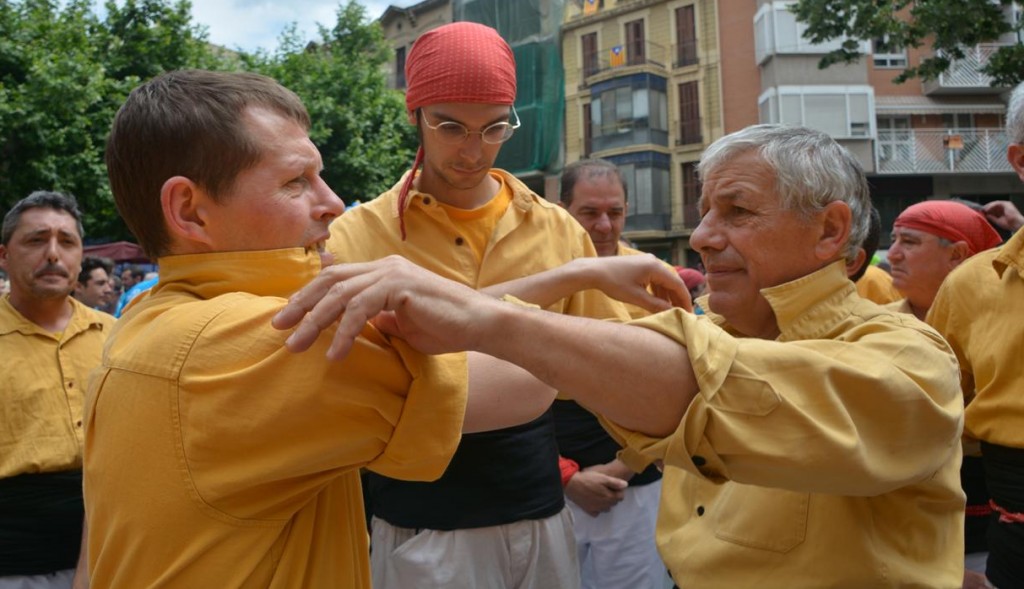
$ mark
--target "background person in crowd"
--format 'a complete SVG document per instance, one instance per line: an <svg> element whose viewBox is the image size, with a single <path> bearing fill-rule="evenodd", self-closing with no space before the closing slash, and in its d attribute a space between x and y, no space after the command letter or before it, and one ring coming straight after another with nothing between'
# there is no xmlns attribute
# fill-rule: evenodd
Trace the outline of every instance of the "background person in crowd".
<svg viewBox="0 0 1024 589"><path fill-rule="evenodd" d="M702 221L691 237L709 274L708 314L699 317L677 309L625 324L548 313L485 297L396 258L371 263L334 265L294 296L274 321L281 329L303 320L287 341L292 352L304 349L343 312L330 355L339 359L367 319L431 353L475 348L518 364L610 421L631 447L666 465L657 534L660 551L680 587L844 586L895 586L960 587L963 576L962 494L958 474L963 403L956 383L957 363L947 344L934 330L911 316L889 312L858 296L845 270L866 235L869 203L867 180L856 159L827 135L799 127L756 125L717 140L704 154L699 171L703 184Z"/></svg>
<svg viewBox="0 0 1024 589"><path fill-rule="evenodd" d="M994 511L987 529L988 556L985 568L986 579L1001 589L1024 588L1024 395L1024 373L1021 369L1021 359L1024 355L1024 315L1021 302L1024 298L1024 233L1018 231L1003 246L979 253L956 268L943 282L926 318L948 341L959 360L962 390L966 404L964 428L965 455L980 451L990 506ZM1007 112L1008 160L1020 179L1024 182L1024 88L1023 84L1016 87L1011 96Z"/></svg>
<svg viewBox="0 0 1024 589"><path fill-rule="evenodd" d="M894 221L891 245L888 252L894 286L906 298L894 304L890 308L912 314L923 321L942 282L953 269L975 254L998 245L1002 240L983 215L962 204L946 200L932 200L914 204L904 210Z"/></svg>
<svg viewBox="0 0 1024 589"><path fill-rule="evenodd" d="M82 547L84 512L82 498L83 399L89 373L100 364L102 349L114 319L75 300L72 296L83 258L81 214L73 196L55 192L37 191L15 204L4 217L0 242L0 265L9 275L12 290L0 300L0 355L4 365L0 390L0 589L63 589L86 586L88 579Z"/></svg>
<svg viewBox="0 0 1024 589"><path fill-rule="evenodd" d="M161 281L121 319L91 383L86 419L85 490L90 531L88 556L94 586L115 589L165 585L179 587L238 587L369 588L369 566L358 471L362 466L398 477L429 479L440 475L454 452L461 428L474 431L529 421L549 408L555 392L512 365L479 355L425 356L367 326L349 363L326 362L327 337L319 353L297 357L282 350L286 336L269 323L289 295L330 261L323 249L330 222L343 211L343 203L321 180L322 159L308 136L309 116L298 97L269 78L253 74L187 70L166 73L134 89L116 116L106 148L108 172L117 208L149 257L160 262Z"/></svg>
<svg viewBox="0 0 1024 589"><path fill-rule="evenodd" d="M895 220L888 257L892 265L893 283L907 298L887 305L891 309L924 319L943 281L952 270L973 255L996 246L1002 239L979 211L958 202L933 200L914 204L903 211ZM985 536L991 513L981 460L975 443L965 447L961 471L961 484L967 496L965 515L965 579L972 577L971 571L983 571L986 554Z"/></svg>
<svg viewBox="0 0 1024 589"><path fill-rule="evenodd" d="M533 193L513 175L492 167L502 145L520 124L515 110L516 66L511 49L493 28L461 21L429 31L415 41L406 63L408 121L417 127L421 143L413 167L391 190L343 215L332 224L328 247L338 261L369 261L396 254L452 280L479 289L558 266L576 258L596 255L588 233L564 210ZM439 480L428 483L407 482L371 473L367 484L371 509L373 582L375 589L418 588L534 589L579 586L579 572L570 512L565 506L552 413L547 412L532 422L505 430L464 436L449 468ZM550 309L564 314L627 319L623 307L594 291L554 301Z"/></svg>
<svg viewBox="0 0 1024 589"><path fill-rule="evenodd" d="M112 315L116 309L117 304L123 292L122 281L119 275L115 272L109 276L110 287L111 285L110 292L104 299L104 303L98 308L101 310Z"/></svg>
<svg viewBox="0 0 1024 589"><path fill-rule="evenodd" d="M81 265L81 269L74 287L73 295L79 302L93 309L101 309L108 301L111 295L112 289L110 278L113 266L109 260L91 256L84 256Z"/></svg>
<svg viewBox="0 0 1024 589"><path fill-rule="evenodd" d="M566 399L553 402L555 429L560 455L576 463L580 469L567 480L565 490L573 521L583 589L617 588L663 589L666 572L653 540L661 487L661 472L648 459L626 452L605 430L594 415L574 401ZM621 173L613 163L597 159L585 159L567 165L561 175L560 204L586 229L600 257L643 254L620 243L628 207L627 187ZM648 316L647 310L630 306L631 318Z"/></svg>
<svg viewBox="0 0 1024 589"><path fill-rule="evenodd" d="M122 294L119 298L113 314L116 317L120 317L124 308L129 301L128 294L134 286L145 280L146 271L141 267L134 264L123 269L121 273L122 285Z"/></svg>

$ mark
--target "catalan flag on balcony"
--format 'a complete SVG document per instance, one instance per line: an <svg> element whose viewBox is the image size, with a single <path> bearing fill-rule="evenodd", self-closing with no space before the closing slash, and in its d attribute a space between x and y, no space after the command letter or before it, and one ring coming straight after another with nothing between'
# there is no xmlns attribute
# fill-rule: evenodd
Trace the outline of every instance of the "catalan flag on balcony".
<svg viewBox="0 0 1024 589"><path fill-rule="evenodd" d="M609 67L617 67L625 65L626 53L625 49L621 44L610 48L609 59Z"/></svg>
<svg viewBox="0 0 1024 589"><path fill-rule="evenodd" d="M584 0L583 5L583 14L588 15L596 13L599 7L599 0Z"/></svg>

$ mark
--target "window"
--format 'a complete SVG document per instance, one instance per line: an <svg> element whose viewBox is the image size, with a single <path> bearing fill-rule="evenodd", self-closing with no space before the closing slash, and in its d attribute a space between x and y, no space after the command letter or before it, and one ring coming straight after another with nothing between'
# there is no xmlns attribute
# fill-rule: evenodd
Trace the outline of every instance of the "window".
<svg viewBox="0 0 1024 589"><path fill-rule="evenodd" d="M676 26L676 66L686 66L698 63L694 5L688 5L677 8L675 12Z"/></svg>
<svg viewBox="0 0 1024 589"><path fill-rule="evenodd" d="M887 68L903 68L907 66L907 56L904 48L891 44L887 35L874 39L872 43L873 62L876 67Z"/></svg>
<svg viewBox="0 0 1024 589"><path fill-rule="evenodd" d="M588 153L646 143L668 146L667 105L665 78L648 74L638 74L604 82L592 87L592 96L589 108L591 132L590 146L584 150Z"/></svg>
<svg viewBox="0 0 1024 589"><path fill-rule="evenodd" d="M695 228L700 222L699 202L702 187L697 176L697 162L688 162L682 164L682 184L683 196L682 200L683 204L683 216L684 226L688 228Z"/></svg>
<svg viewBox="0 0 1024 589"><path fill-rule="evenodd" d="M645 46L644 21L641 19L625 23L626 38L627 64L632 65L644 64L645 60Z"/></svg>
<svg viewBox="0 0 1024 589"><path fill-rule="evenodd" d="M873 89L868 86L823 86L781 86L769 89L759 97L759 109L762 123L777 123L808 126L839 138L867 138L872 136L872 113Z"/></svg>
<svg viewBox="0 0 1024 589"><path fill-rule="evenodd" d="M790 11L790 6L795 3L790 0L777 0L769 2L764 2L758 10L754 18L755 61L760 64L770 56L777 54L823 54L842 47L847 37L836 38L826 43L815 44L803 37L807 25L797 22L794 13ZM858 48L863 53L867 53L869 48L866 42L858 42Z"/></svg>
<svg viewBox="0 0 1024 589"><path fill-rule="evenodd" d="M620 171L626 184L630 203L627 215L627 228L634 229L650 228L667 229L666 223L670 213L669 204L670 186L669 159L667 155L648 152L641 152L631 154L606 158L616 164Z"/></svg>
<svg viewBox="0 0 1024 589"><path fill-rule="evenodd" d="M586 77L594 74L599 71L599 64L597 44L597 32L581 35L581 45L583 69L583 75Z"/></svg>
<svg viewBox="0 0 1024 589"><path fill-rule="evenodd" d="M679 116L680 124L678 144L690 144L701 143L702 139L700 111L698 88L698 82L679 83Z"/></svg>
<svg viewBox="0 0 1024 589"><path fill-rule="evenodd" d="M878 136L877 146L879 159L883 164L891 162L905 162L909 163L913 161L914 143L911 131L910 116L880 116L877 120Z"/></svg>
<svg viewBox="0 0 1024 589"><path fill-rule="evenodd" d="M396 51L396 88L401 89L406 87L405 71L406 59L406 47L399 47Z"/></svg>

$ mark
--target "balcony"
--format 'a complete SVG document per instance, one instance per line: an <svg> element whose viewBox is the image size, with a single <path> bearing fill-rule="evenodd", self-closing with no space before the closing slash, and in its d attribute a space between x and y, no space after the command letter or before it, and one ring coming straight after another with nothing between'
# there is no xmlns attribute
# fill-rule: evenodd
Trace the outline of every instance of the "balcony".
<svg viewBox="0 0 1024 589"><path fill-rule="evenodd" d="M634 66L647 66L658 70L664 74L667 70L666 65L669 61L668 51L665 46L651 42L636 45L631 52L628 44L617 45L591 54L584 55L581 71L583 83L580 87L586 87L592 82L591 78L599 76L602 80L610 77L614 74L602 75ZM614 50L619 47L619 51Z"/></svg>
<svg viewBox="0 0 1024 589"><path fill-rule="evenodd" d="M697 41L694 39L683 43L675 44L673 51L673 67L678 68L687 67L699 64Z"/></svg>
<svg viewBox="0 0 1024 589"><path fill-rule="evenodd" d="M962 129L954 133L939 129L879 130L875 145L876 170L880 174L1008 173L1014 173L1006 158L1008 140L1005 131L997 128Z"/></svg>
<svg viewBox="0 0 1024 589"><path fill-rule="evenodd" d="M980 71L989 61L992 55L1005 45L991 43L977 45L972 48L967 48L963 59L953 61L947 71L940 75L937 79L923 82L923 91L925 95L960 94L989 94L1001 92L1002 88L995 88L991 86L992 79Z"/></svg>

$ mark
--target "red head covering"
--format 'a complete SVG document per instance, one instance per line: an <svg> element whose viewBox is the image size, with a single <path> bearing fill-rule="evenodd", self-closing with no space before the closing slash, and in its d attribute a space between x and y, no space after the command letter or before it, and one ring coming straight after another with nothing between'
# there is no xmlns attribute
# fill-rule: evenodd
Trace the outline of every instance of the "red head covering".
<svg viewBox="0 0 1024 589"><path fill-rule="evenodd" d="M702 273L695 269L677 266L676 269L677 273L686 285L687 289L691 290L704 284L706 279Z"/></svg>
<svg viewBox="0 0 1024 589"><path fill-rule="evenodd" d="M416 40L404 66L407 85L406 101L407 109L411 112L423 106L450 102L513 105L516 95L516 64L511 48L492 27L470 22L456 22L428 31ZM399 214L402 239L405 240L404 212L407 195L417 170L423 160L423 149L420 145L411 171L404 182L399 195Z"/></svg>
<svg viewBox="0 0 1024 589"><path fill-rule="evenodd" d="M991 248L1001 243L1002 239L983 215L960 203L946 200L933 200L914 204L903 211L894 222L894 228L902 227L919 230L954 242L963 241L969 246L969 256Z"/></svg>

